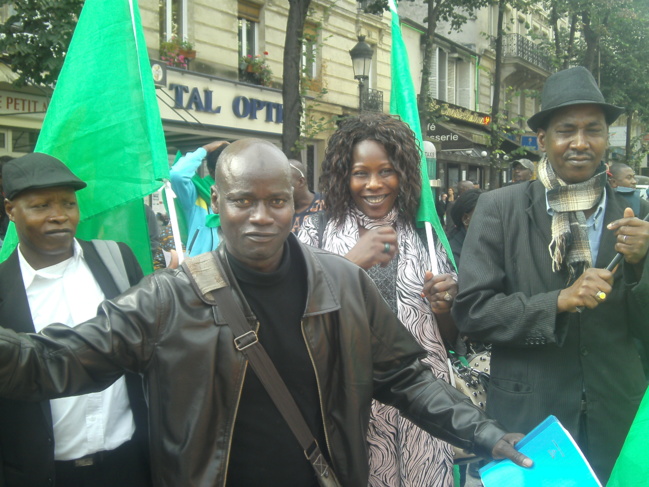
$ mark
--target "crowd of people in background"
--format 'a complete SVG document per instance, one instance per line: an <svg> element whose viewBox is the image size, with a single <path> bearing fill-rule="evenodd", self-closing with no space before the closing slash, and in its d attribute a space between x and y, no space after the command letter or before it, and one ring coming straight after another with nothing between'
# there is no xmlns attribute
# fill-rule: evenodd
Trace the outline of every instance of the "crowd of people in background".
<svg viewBox="0 0 649 487"><path fill-rule="evenodd" d="M430 238L414 222L422 190L421 155L414 132L396 116L369 113L345 118L328 140L317 193L308 185L308 168L263 139L215 140L184 155L170 148L170 179L177 201L182 248L176 248L168 213L147 212L154 269L169 269L144 278L132 252L124 244L85 242L74 237L80 216L75 194L86 186L57 159L39 153L0 160L5 205L0 213L0 245L10 220L15 224L19 245L0 269L0 484L12 487L46 484L58 486L319 485L316 476L330 470L343 485L383 487L454 486L453 444L487 458L509 458L524 468L532 463L512 446L550 414L557 416L579 445L602 483L606 483L647 385L649 249L649 204L636 188L635 172L624 163L604 164L609 126L624 110L606 103L590 72L580 67L557 72L545 81L541 109L528 120L544 155L538 162L519 157L511 163L511 180L499 190L485 191L472 181L461 180L440 192L435 208L445 234ZM313 438L316 461L308 461L264 385L239 352L262 345L291 392ZM491 361L486 415L449 385L448 352L467 340L490 347ZM235 335L224 312L223 289L228 289L253 329L244 335ZM608 266L618 252L622 262Z"/></svg>

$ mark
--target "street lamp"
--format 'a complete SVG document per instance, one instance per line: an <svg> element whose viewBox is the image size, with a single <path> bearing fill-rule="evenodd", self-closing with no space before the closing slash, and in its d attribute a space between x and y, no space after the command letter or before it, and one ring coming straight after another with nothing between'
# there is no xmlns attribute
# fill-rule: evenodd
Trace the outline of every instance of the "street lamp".
<svg viewBox="0 0 649 487"><path fill-rule="evenodd" d="M364 105L363 101L367 99L369 88L367 81L369 78L370 65L373 54L373 51L370 45L365 42L365 36L359 34L358 39L358 43L349 51L352 61L355 79L359 80L359 108L362 112Z"/></svg>

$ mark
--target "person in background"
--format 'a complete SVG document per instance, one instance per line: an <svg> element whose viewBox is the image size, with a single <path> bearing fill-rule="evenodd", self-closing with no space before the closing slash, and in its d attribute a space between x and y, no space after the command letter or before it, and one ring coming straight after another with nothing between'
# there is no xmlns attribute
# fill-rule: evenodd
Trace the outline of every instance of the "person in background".
<svg viewBox="0 0 649 487"><path fill-rule="evenodd" d="M59 322L71 328L96 315L98 305L106 298L113 298L120 293L119 286L93 243L75 239L75 233L80 216L75 192L87 186L58 159L42 153L33 153L11 161L4 166L5 207L10 220L14 222L19 245L0 267L0 325L18 332L38 332L51 322ZM147 448L148 426L142 383L138 374L128 373L125 378L119 373L110 387L98 393L94 387L78 392L82 395L39 402L7 399L0 399L0 484L4 487L31 487L45 485L64 487L145 487L151 485ZM129 284L134 285L142 278L142 272L131 250L124 244L118 244L119 251ZM44 361L57 361L57 353L53 352Z"/></svg>
<svg viewBox="0 0 649 487"><path fill-rule="evenodd" d="M615 163L610 166L608 174L609 174L608 181L612 188L619 194L624 197L628 204L635 214L646 213L649 209L649 203L645 199L641 197L640 191L636 189L637 182L635 178L635 171L629 166L623 163Z"/></svg>
<svg viewBox="0 0 649 487"><path fill-rule="evenodd" d="M635 171L629 165L622 163L612 163L609 169L610 175L608 181L612 188L622 187L636 189L637 183L635 177Z"/></svg>
<svg viewBox="0 0 649 487"><path fill-rule="evenodd" d="M534 175L535 170L535 166L533 162L528 159L522 158L517 160L512 163L512 183L517 183L531 180Z"/></svg>
<svg viewBox="0 0 649 487"><path fill-rule="evenodd" d="M445 225L445 216L446 208L448 201L448 193L442 193L439 198L436 202L436 211L443 228Z"/></svg>
<svg viewBox="0 0 649 487"><path fill-rule="evenodd" d="M0 248L1 248L8 228L9 220L4 209L4 205L0 205ZM9 156L0 156L0 195L3 195L2 174L2 169L4 164L14 159L13 157Z"/></svg>
<svg viewBox="0 0 649 487"><path fill-rule="evenodd" d="M345 258L304 245L290 232L294 215L293 190L288 159L273 143L257 139L243 139L230 144L219 161L211 206L220 215L222 242L217 251L189 259L180 269L155 272L121 296L102 304L99 315L71 329L57 324L45 328L38 334L20 334L0 327L0 396L27 399L72 395L82 391L104 389L126 370L141 372L148 390L153 481L156 487L269 485L276 486L316 487L319 483L307 457L239 349L260 342L278 370L342 486L367 486L368 472L366 438L372 398L400 408L410 420L430 432L485 457L509 458L519 465L529 467L533 462L513 447L523 436L505 431L452 386L437 378L423 362L428 356L392 312L367 274ZM255 330L237 337L219 307L215 308L212 293L227 287ZM441 311L448 307L444 291L426 288L426 294ZM201 285L190 277L189 267L210 269L200 275ZM12 315L1 318L0 325L12 323Z"/></svg>
<svg viewBox="0 0 649 487"><path fill-rule="evenodd" d="M459 266L461 253L467 230L482 190L477 189L473 189L463 193L457 200L451 211L451 216L456 227L449 233L448 238L449 242L454 258L456 265Z"/></svg>
<svg viewBox="0 0 649 487"><path fill-rule="evenodd" d="M310 192L305 175L305 167L302 162L290 158L289 163L292 170L294 192L293 196L295 208L295 213L292 232L296 235L305 217L310 214L315 213L324 209L322 195L319 193Z"/></svg>
<svg viewBox="0 0 649 487"><path fill-rule="evenodd" d="M178 199L187 223L187 239L186 246L188 255L193 256L216 249L219 241L217 228L209 222L208 217L213 214L210 208L210 189L214 182L214 172L218 157L228 144L228 141L214 141L179 159L170 169L170 179L172 188ZM208 159L206 164L209 175L201 180L196 173L204 159Z"/></svg>
<svg viewBox="0 0 649 487"><path fill-rule="evenodd" d="M153 266L155 270L166 268L174 269L178 267L179 263L179 259L174 240L171 225L167 224L162 227L158 238L159 243L153 255Z"/></svg>
<svg viewBox="0 0 649 487"><path fill-rule="evenodd" d="M363 268L378 286L382 296L427 353L424 363L438 379L449 381L442 328L452 344L456 333L449 311L457 290L454 269L438 239L431 243L439 272L432 276L428 246L415 229L414 222L422 186L420 171L421 158L414 134L407 124L393 116L381 114L364 114L346 119L329 139L322 168L321 187L325 196L326 218L312 216L306 219L298 236L303 242L343 256ZM453 486L453 466L451 446L417 427L392 406L373 401L368 435L370 475L369 485L373 487L426 486Z"/></svg>
<svg viewBox="0 0 649 487"><path fill-rule="evenodd" d="M453 193L454 197L451 201L450 197L452 188L449 188L449 200L447 204L446 210L445 221L446 223L444 228L447 233L453 230L455 226L451 215L451 211L457 199L463 193L470 190L475 189L472 181L466 180L462 180L457 183L457 187Z"/></svg>
<svg viewBox="0 0 649 487"><path fill-rule="evenodd" d="M602 161L608 145L608 128L625 110L606 103L591 73L582 66L555 73L547 79L541 97L542 109L527 121L545 155L538 167L538 179L481 194L471 224L465 240L459 274L459 293L452 309L459 331L474 340L492 343L487 412L512 429L528 432L553 413L576 440L602 484L606 484L646 388L646 380L634 338L649 344L647 305L649 301L649 223L635 216L624 200L606 184L606 169ZM605 269L619 251L624 258L613 270Z"/></svg>

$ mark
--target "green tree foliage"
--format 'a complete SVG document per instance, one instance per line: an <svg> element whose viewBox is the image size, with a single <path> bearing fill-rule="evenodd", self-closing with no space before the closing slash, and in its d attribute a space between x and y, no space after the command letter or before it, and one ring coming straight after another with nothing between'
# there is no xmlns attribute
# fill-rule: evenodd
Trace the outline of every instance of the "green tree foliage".
<svg viewBox="0 0 649 487"><path fill-rule="evenodd" d="M13 4L15 11L0 28L0 49L14 72L18 74L17 85L34 84L51 85L55 83L60 71L84 0L0 0L0 6Z"/></svg>
<svg viewBox="0 0 649 487"><path fill-rule="evenodd" d="M434 38L437 26L440 21L448 23L451 29L458 30L472 17L475 11L492 3L492 0L421 0L427 7L427 14L423 21L427 26L426 32L420 91L418 102L418 110L422 127L426 126L427 121L431 116L430 107L435 105L429 94L431 90L430 86L431 66L434 53ZM373 0L365 5L365 12L376 13L389 9L387 0Z"/></svg>

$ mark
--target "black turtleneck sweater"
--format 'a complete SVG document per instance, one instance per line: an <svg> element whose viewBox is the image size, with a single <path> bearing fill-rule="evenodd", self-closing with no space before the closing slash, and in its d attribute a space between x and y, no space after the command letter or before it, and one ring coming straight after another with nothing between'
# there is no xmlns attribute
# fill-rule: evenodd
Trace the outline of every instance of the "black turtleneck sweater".
<svg viewBox="0 0 649 487"><path fill-rule="evenodd" d="M282 260L279 269L270 273L262 273L249 269L228 253L228 260L243 294L260 324L259 339L291 392L306 421L322 449L326 451L326 446L315 373L306 346L301 327L301 320L306 306L307 290L306 266L297 242L285 243ZM257 487L261 485L289 487L301 487L318 486L313 469L306 459L302 449L251 367L248 366L236 419L228 471L227 483L228 487Z"/></svg>

